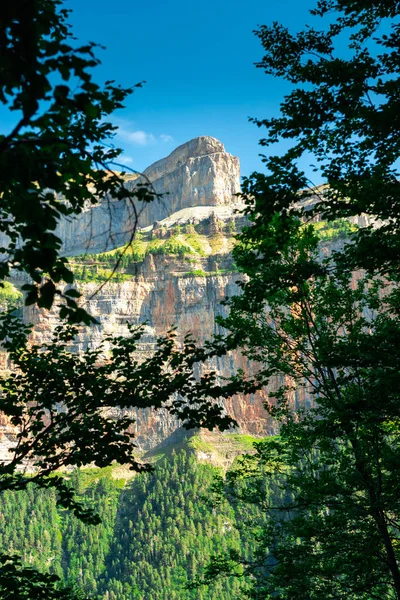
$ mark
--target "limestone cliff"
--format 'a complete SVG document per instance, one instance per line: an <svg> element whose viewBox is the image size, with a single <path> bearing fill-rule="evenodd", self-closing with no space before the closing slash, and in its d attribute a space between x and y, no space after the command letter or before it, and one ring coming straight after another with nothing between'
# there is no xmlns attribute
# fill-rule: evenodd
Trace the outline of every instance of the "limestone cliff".
<svg viewBox="0 0 400 600"><path fill-rule="evenodd" d="M219 211L212 207L182 210L140 234L128 251L123 264L116 273L115 280L104 282L117 258L118 251L76 258L75 269L80 280L79 286L87 302L86 308L98 319L100 325L82 330L76 342L76 351L97 346L105 335L123 335L127 333L127 323L145 324L145 334L140 347L139 359L148 356L154 349L157 336L176 325L180 338L190 332L199 344L219 330L214 319L226 310L221 303L226 298L239 292L237 281L239 275L235 270L231 254L234 232L240 225L240 219L233 213L234 205ZM264 396L260 394L250 398L234 397L226 405L227 412L237 419L241 431L255 435L263 435L272 431L272 426L263 407ZM136 433L140 448L147 450L162 442L180 425L168 412L136 411L137 426ZM56 313L29 309L24 317L35 324L33 338L39 342L49 338L57 320ZM245 359L238 354L220 358L206 367L215 370L222 376L229 376L239 367L248 373L252 368Z"/></svg>
<svg viewBox="0 0 400 600"><path fill-rule="evenodd" d="M203 136L192 140L178 147L167 157L158 161L145 170L141 178L127 181L126 186L131 189L141 184L149 183L156 194L162 194L162 198L158 198L153 202L144 206L137 203L136 209L139 214L139 226L145 227L168 216L181 209L199 206L218 206L231 204L234 194L239 191L239 160L225 151L223 144L214 138ZM78 255L87 252L103 252L121 245L128 241L133 226L134 212L130 203L107 198L94 207L89 207L81 214L73 218L65 219L60 223L58 234L64 242L63 252L68 255Z"/></svg>
<svg viewBox="0 0 400 600"><path fill-rule="evenodd" d="M231 253L235 234L243 225L243 218L235 212L240 206L235 195L239 190L239 160L226 152L222 143L212 137L200 137L180 146L168 156L146 169L142 178L125 182L129 188L148 180L163 198L145 206L140 215L140 229L133 243L125 253L114 277L107 281L121 253L121 246L129 239L132 223L129 207L123 202L106 199L98 206L89 208L76 218L60 222L59 233L64 242L64 253L70 256L86 308L99 320L99 325L82 329L76 343L77 352L88 346L95 347L105 335L123 335L127 333L127 323L145 324L145 334L140 347L139 358L143 358L154 350L156 337L176 325L180 337L190 332L199 344L212 337L218 329L215 323L216 316L224 313L223 299L239 292L237 284L238 277ZM135 411L137 441L142 451L154 448L176 432L179 424L168 412ZM238 421L241 431L261 436L274 430L263 407L264 397L260 394L252 398L234 397L226 403L226 410ZM57 322L57 311L42 311L24 308L24 320L34 324L32 339L39 343L49 339ZM238 354L220 358L206 367L217 371L220 376L228 376L240 367L246 372L252 369L247 360ZM4 459L7 448L15 437L15 431L0 420L0 454ZM13 283L18 287L23 282L19 273Z"/></svg>
<svg viewBox="0 0 400 600"><path fill-rule="evenodd" d="M157 336L176 326L180 337L190 332L199 344L219 332L214 319L226 310L221 301L239 292L238 277L231 254L235 233L244 225L244 219L236 212L240 207L236 194L239 190L239 160L226 152L222 144L214 138L200 137L180 146L168 156L146 169L141 180L126 182L130 187L149 179L156 192L163 194L163 198L145 206L140 216L140 229L132 245L122 254L122 246L129 237L132 225L128 208L123 202L107 200L98 206L87 210L74 220L61 222L59 232L64 241L64 252L72 257L72 264L88 310L98 319L99 325L81 331L75 347L78 352L88 346L96 346L106 334L122 335L127 332L127 323L145 324L145 335L139 351L143 357L152 352ZM276 432L263 406L267 393L259 393L249 398L235 397L226 402L226 409L238 422L241 432L259 436ZM161 443L180 426L167 412L136 411L138 444L145 451ZM49 339L57 320L56 312L25 310L25 320L35 324L33 338L38 342ZM321 244L321 254L329 252L333 242L340 245L351 227L364 224L360 223L317 224L321 236L328 244ZM228 376L239 368L248 373L253 368L244 357L237 353L220 358L207 367L214 369L222 376ZM0 456L5 445L4 436L13 437L14 433L0 419ZM306 404L303 390L293 394L293 404ZM118 259L120 263L114 277L107 281Z"/></svg>

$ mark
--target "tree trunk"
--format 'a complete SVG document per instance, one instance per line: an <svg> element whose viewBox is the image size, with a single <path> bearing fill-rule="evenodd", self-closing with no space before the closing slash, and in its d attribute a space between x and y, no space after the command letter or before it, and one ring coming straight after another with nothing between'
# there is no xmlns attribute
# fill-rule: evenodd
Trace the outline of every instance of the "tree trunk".
<svg viewBox="0 0 400 600"><path fill-rule="evenodd" d="M384 543L386 552L388 566L392 575L393 582L397 597L400 600L400 572L398 564L389 532L384 514L380 509L373 510L373 517Z"/></svg>
<svg viewBox="0 0 400 600"><path fill-rule="evenodd" d="M364 457L361 456L358 447L357 440L351 439L352 445L356 459L356 469L363 479L366 491L368 495L370 503L371 513L384 544L386 555L386 561L392 576L392 580L396 594L398 600L400 600L400 571L393 545L389 532L384 512L380 506L379 498L374 485L373 477L366 466Z"/></svg>

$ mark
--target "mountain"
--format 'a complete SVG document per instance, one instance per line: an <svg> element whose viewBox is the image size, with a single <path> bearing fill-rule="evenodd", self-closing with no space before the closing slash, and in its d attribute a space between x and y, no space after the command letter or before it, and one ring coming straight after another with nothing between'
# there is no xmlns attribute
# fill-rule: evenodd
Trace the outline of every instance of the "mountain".
<svg viewBox="0 0 400 600"><path fill-rule="evenodd" d="M70 256L87 309L98 319L99 325L81 330L75 348L77 352L89 346L94 348L105 335L123 335L127 333L127 323L146 324L139 359L147 356L154 350L156 337L175 326L181 339L189 332L199 344L219 331L214 319L226 310L221 304L224 299L238 293L238 274L231 254L235 233L244 225L244 218L235 212L241 207L235 194L239 191L239 160L226 152L221 142L210 137L200 137L188 142L148 168L140 179L128 181L126 185L133 186L148 178L161 198L145 206L140 212L140 228L133 242L124 255L116 274L107 281L122 250L121 244L130 238L128 208L125 202L106 199L98 207L90 208L73 220L65 219L58 229L64 240L64 252ZM275 432L263 406L265 395L260 393L246 399L238 395L227 402L226 409L238 422L242 432L260 436ZM137 443L143 452L160 444L180 426L175 417L164 411L135 410ZM49 339L57 320L57 312L24 308L24 320L34 324L32 339L39 343ZM238 367L249 373L253 367L239 353L219 358L206 368L216 370L221 377L231 375ZM15 279L17 287L22 282Z"/></svg>
<svg viewBox="0 0 400 600"><path fill-rule="evenodd" d="M236 212L242 208L236 195L240 188L239 160L226 152L222 143L214 138L203 136L190 141L174 150L170 155L147 168L141 177L127 180L126 185L130 187L149 181L160 198L137 209L140 227L133 242L121 257L132 230L132 208L125 202L105 198L98 206L90 207L74 219L66 219L59 225L59 233L64 241L64 252L70 257L86 307L99 321L99 326L82 329L76 343L76 351L96 346L105 335L123 335L127 333L127 323L145 324L145 332L138 358L144 358L154 350L156 337L175 326L181 339L190 332L199 345L220 331L214 320L226 311L221 301L240 292L237 282L241 275L237 272L231 253L236 233L245 225L245 218ZM260 436L276 433L275 426L263 408L267 393L263 391L249 397L236 396L226 401L225 410L237 420L240 432ZM164 442L180 426L174 417L164 411L135 410L137 440L141 450L146 451ZM365 224L360 216L359 222L316 223L321 239L321 254L341 244L352 227ZM24 320L34 324L33 339L38 342L48 340L57 321L57 313L24 308ZM229 376L239 368L250 374L255 367L238 352L217 359L206 368L216 370L220 376ZM14 434L0 421L0 454ZM292 403L304 405L306 398L301 390L293 393ZM5 290L6 298L0 297L0 304L10 297L15 302L15 290ZM323 192L323 188L315 190L315 198L307 202L312 206ZM120 263L115 274L109 279L119 258ZM14 283L17 287L23 282L16 277Z"/></svg>
<svg viewBox="0 0 400 600"><path fill-rule="evenodd" d="M181 209L212 206L219 207L232 205L233 195L240 191L240 173L239 160L225 151L223 144L214 138L202 135L178 147L167 157L158 161L146 169L139 178L128 178L126 186L131 189L139 185L150 184L150 190L163 196L144 206L137 205L136 209L139 215L139 227L146 227L171 215ZM87 252L101 252L112 249L127 242L130 238L136 212L129 201L120 201L106 198L95 207L88 206L83 213L73 218L65 219L61 222L57 233L64 242L63 251L69 255L77 255Z"/></svg>

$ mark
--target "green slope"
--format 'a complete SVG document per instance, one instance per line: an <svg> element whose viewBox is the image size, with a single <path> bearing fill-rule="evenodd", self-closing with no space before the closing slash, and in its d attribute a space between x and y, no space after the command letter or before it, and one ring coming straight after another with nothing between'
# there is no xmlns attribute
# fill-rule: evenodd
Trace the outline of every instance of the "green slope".
<svg viewBox="0 0 400 600"><path fill-rule="evenodd" d="M0 497L0 542L3 552L21 553L26 564L58 574L67 582L76 584L95 598L110 600L144 599L149 600L222 600L232 600L239 597L244 585L241 579L222 579L211 586L189 591L186 587L188 580L202 574L202 568L214 554L232 549L250 554L249 541L246 537L246 528L240 531L243 515L237 516L235 506L224 501L216 507L209 501L210 489L217 469L209 464L197 462L192 442L177 452L168 452L157 461L155 473L137 476L129 482L113 479L111 469L99 470L83 470L72 474L71 478L79 493L87 502L95 505L102 518L100 526L85 526L66 511L57 510L53 492L31 488L23 492L3 493Z"/></svg>

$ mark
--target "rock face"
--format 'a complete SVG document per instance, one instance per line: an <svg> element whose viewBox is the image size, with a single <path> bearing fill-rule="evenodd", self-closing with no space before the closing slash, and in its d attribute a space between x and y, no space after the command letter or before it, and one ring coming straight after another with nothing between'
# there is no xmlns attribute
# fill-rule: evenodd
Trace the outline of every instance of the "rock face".
<svg viewBox="0 0 400 600"><path fill-rule="evenodd" d="M146 323L144 335L137 358L140 360L151 354L155 347L157 337L176 325L180 339L190 332L199 344L220 331L215 322L216 316L225 314L225 308L220 304L224 299L239 292L237 281L239 274L235 272L230 251L233 243L232 235L227 228L228 221L217 220L218 224L225 231L214 233L216 216L201 219L197 225L204 232L197 237L202 242L209 240L210 247L207 254L201 255L194 253L190 255L190 263L186 262L189 256L154 254L149 253L126 281L108 283L98 292L99 283L93 282L81 283L80 288L86 299L91 298L85 308L99 320L99 325L81 330L74 349L78 352L88 347L97 347L105 335L124 335L128 334L127 323L138 324ZM273 427L263 406L265 395L260 393L248 398L236 395L226 403L226 411L238 421L241 432L259 435L274 432ZM134 415L137 425L135 433L139 447L143 450L154 448L173 433L179 426L178 420L165 411L135 410ZM37 342L51 339L52 331L57 322L56 313L27 309L26 320L35 324L33 338ZM206 366L222 376L228 376L240 368L247 374L252 368L247 359L237 353L229 356L221 357ZM176 238L166 237L166 242ZM169 232L176 226L170 225Z"/></svg>
<svg viewBox="0 0 400 600"><path fill-rule="evenodd" d="M200 344L219 330L214 319L226 310L221 304L223 299L239 292L237 281L239 275L235 270L231 253L235 233L243 224L243 218L234 213L238 206L235 195L239 190L239 160L225 151L220 141L210 137L199 137L177 148L166 158L149 167L144 173L158 193L165 194L163 201L157 201L145 207L140 217L142 229L137 245L147 245L143 257L125 268L122 281L108 283L95 293L100 283L83 278L79 285L86 299L91 298L86 307L99 321L100 325L82 330L76 345L76 352L90 346L97 346L105 335L122 335L127 333L127 323L146 324L146 331L139 353L144 357L154 349L157 336L176 326L181 338L189 331ZM77 267L83 263L88 271L104 267L104 257L86 259L78 256L89 250L92 254L106 248L114 248L125 242L129 224L125 205L119 202L110 202L110 210L105 205L93 208L71 222L64 221L60 226L66 253L75 257ZM226 410L238 421L241 431L261 436L274 431L263 405L266 396L260 393L250 398L234 397L227 402ZM179 423L168 412L134 411L137 422L137 439L140 449L147 450L161 443L179 427ZM34 324L33 339L37 342L48 340L57 321L56 312L25 310L25 319ZM228 376L239 368L248 373L252 367L240 354L220 358L206 367L215 370L222 376ZM113 228L111 237L107 232L110 216ZM137 185L137 180L127 185Z"/></svg>
<svg viewBox="0 0 400 600"><path fill-rule="evenodd" d="M131 247L131 261L124 265L119 279L101 285L98 276L103 272L109 272L117 253L97 256L99 252L116 248L126 242L132 227L131 215L125 203L110 200L86 211L73 221L63 221L58 230L64 241L64 253L75 257L75 268L81 273L79 286L87 303L86 307L98 320L100 325L82 330L76 343L77 353L88 346L96 347L105 335L123 335L127 333L127 323L146 324L145 334L139 350L139 358L148 356L154 349L157 337L175 325L180 336L190 332L200 345L219 331L214 319L226 310L221 303L225 298L238 293L238 277L231 254L235 233L244 225L244 219L235 212L240 206L235 195L239 190L239 160L226 152L219 141L210 137L199 137L181 146L146 170L141 180L149 179L156 191L165 197L146 206L140 216L141 231ZM260 436L276 432L263 406L266 399L266 391L247 398L236 396L226 402L226 411L236 419L242 432ZM167 412L135 411L137 441L142 451L153 448L175 433L180 424ZM49 339L57 321L56 312L24 310L26 322L34 323L33 339L39 343ZM241 354L237 353L216 359L209 367L222 376L228 376L240 369L249 374L254 368ZM0 459L5 457L5 449L15 437L15 431L0 419ZM310 402L303 390L293 392L292 405L303 406ZM332 242L321 246L321 254L332 250ZM135 186L139 181L130 181L126 185ZM91 257L78 256L90 251ZM341 237L334 244L344 244ZM7 367L3 359L0 368Z"/></svg>
<svg viewBox="0 0 400 600"><path fill-rule="evenodd" d="M184 208L200 206L215 206L232 204L233 196L240 191L239 179L240 175L239 160L226 152L222 143L214 138L204 136L192 140L174 150L168 157L157 162L144 171L144 175L152 184L156 192L165 196L161 199L149 204L140 215L140 226L145 227L172 214ZM132 188L138 183L131 181L128 185ZM137 182L143 182L142 177Z"/></svg>
<svg viewBox="0 0 400 600"><path fill-rule="evenodd" d="M197 206L218 206L232 204L233 195L240 190L239 179L240 175L239 160L225 151L223 144L214 138L203 136L194 139L178 147L167 157L158 161L145 170L141 178L126 183L128 188L133 189L138 185L150 183L155 192L164 196L145 206L137 205L140 227L146 227L182 209ZM66 255L74 256L88 252L102 252L119 246L127 242L133 227L134 212L129 202L117 201L108 198L95 207L91 207L75 218L61 221L58 234L64 242L63 251Z"/></svg>

